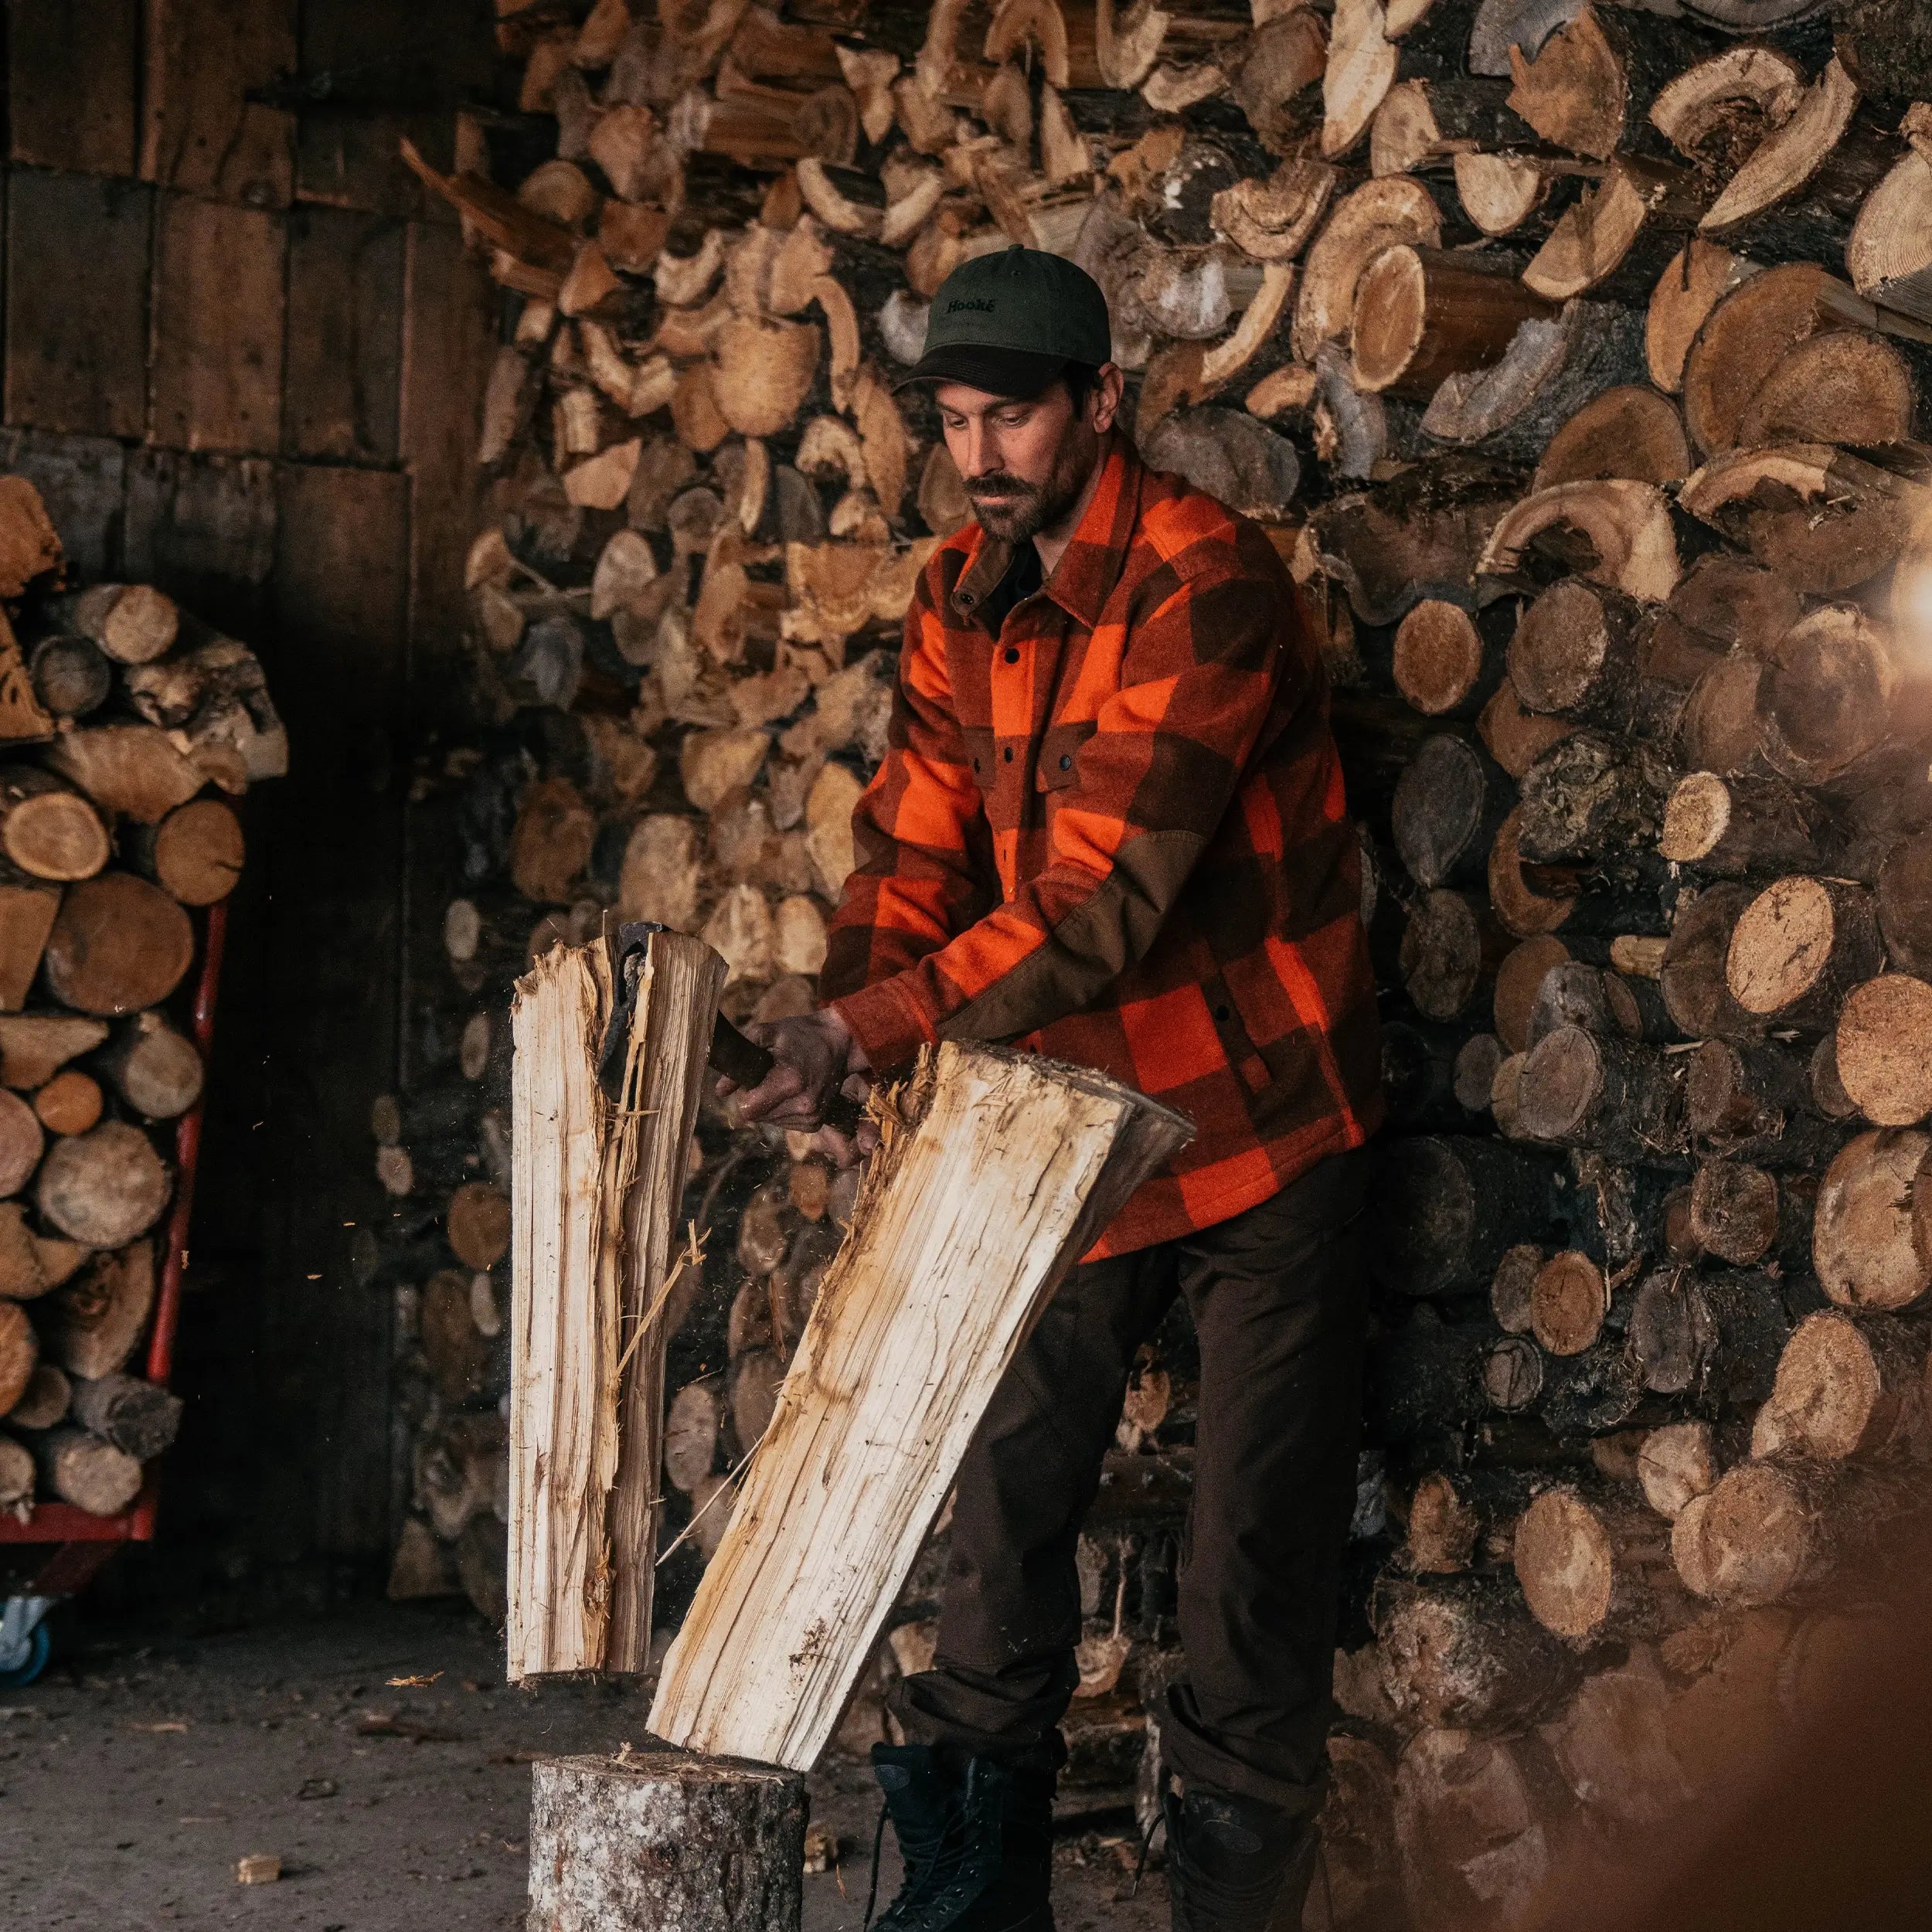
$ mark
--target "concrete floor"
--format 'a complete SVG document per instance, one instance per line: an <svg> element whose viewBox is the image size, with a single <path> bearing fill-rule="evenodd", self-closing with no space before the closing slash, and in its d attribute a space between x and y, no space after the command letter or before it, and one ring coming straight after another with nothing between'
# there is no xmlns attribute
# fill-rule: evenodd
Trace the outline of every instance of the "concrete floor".
<svg viewBox="0 0 1932 1932"><path fill-rule="evenodd" d="M476 1619L423 1607L376 1606L340 1619L211 1639L60 1652L40 1683L0 1695L0 1923L43 1932L73 1925L95 1932L249 1925L281 1932L419 1932L464 1927L522 1932L530 1760L553 1753L609 1750L642 1736L645 1700L597 1687L556 1686L532 1693L505 1685L495 1641ZM1166 1924L1164 1886L1152 1873L1130 1900L1131 1825L1121 1821L1063 1837L1054 1883L1060 1932L1155 1932ZM838 1832L845 1855L838 1872L805 1879L804 1932L856 1932L862 1918L876 1806L869 1775L852 1760L831 1759L811 1780L813 1817ZM284 1876L274 1884L240 1886L236 1861L260 1852L280 1855ZM889 1848L880 1872L883 1896L898 1883Z"/></svg>

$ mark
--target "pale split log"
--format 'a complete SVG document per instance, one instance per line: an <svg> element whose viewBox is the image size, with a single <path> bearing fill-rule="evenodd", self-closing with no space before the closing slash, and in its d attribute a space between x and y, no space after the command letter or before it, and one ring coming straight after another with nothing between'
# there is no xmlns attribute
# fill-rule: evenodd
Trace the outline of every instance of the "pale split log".
<svg viewBox="0 0 1932 1932"><path fill-rule="evenodd" d="M1773 131L1788 121L1800 104L1805 76L1798 62L1773 47L1748 43L1726 49L1688 68L1660 90L1648 111L1649 121L1685 158L1729 173Z"/></svg>
<svg viewBox="0 0 1932 1932"><path fill-rule="evenodd" d="M1681 233L1702 206L1702 192L1694 177L1668 164L1620 155L1599 181L1563 213L1522 274L1526 284L1551 300L1563 300L1600 287L1606 294L1618 294L1644 286L1669 240L1652 240L1660 230L1668 235Z"/></svg>
<svg viewBox="0 0 1932 1932"><path fill-rule="evenodd" d="M1784 121L1768 134L1731 179L1699 223L1702 232L1719 238L1736 231L1767 209L1795 194L1816 174L1848 131L1859 97L1858 87L1835 56Z"/></svg>
<svg viewBox="0 0 1932 1932"><path fill-rule="evenodd" d="M1638 1449L1637 1461L1638 1478L1647 1502L1662 1516L1673 1522L1690 1501L1714 1487L1719 1474L1713 1428L1707 1420L1691 1420L1667 1423L1648 1432Z"/></svg>
<svg viewBox="0 0 1932 1932"><path fill-rule="evenodd" d="M1689 474L1693 464L1679 412L1667 398L1634 383L1614 386L1583 404L1551 437L1531 481L1533 491L1567 482L1619 476L1660 485L1679 481Z"/></svg>
<svg viewBox="0 0 1932 1932"><path fill-rule="evenodd" d="M1338 179L1338 171L1329 164L1308 158L1284 162L1267 179L1248 179L1216 192L1210 206L1214 226L1246 254L1260 262L1288 261L1300 253L1320 225Z"/></svg>
<svg viewBox="0 0 1932 1932"><path fill-rule="evenodd" d="M1506 87L1495 80L1451 76L1415 75L1392 86L1376 113L1371 134L1370 165L1373 175L1406 174L1430 165L1436 168L1494 149L1506 150L1532 140L1532 132L1505 104Z"/></svg>
<svg viewBox="0 0 1932 1932"><path fill-rule="evenodd" d="M1747 447L1808 439L1861 444L1900 443L1910 439L1915 422L1917 397L1912 371L1900 351L1876 332L1836 328L1811 336L1787 349L1759 384L1737 425L1738 440Z"/></svg>
<svg viewBox="0 0 1932 1932"><path fill-rule="evenodd" d="M1323 88L1324 115L1321 141L1322 155L1332 159L1348 153L1366 132L1396 76L1399 52L1387 36L1386 10L1382 0L1338 0L1331 24Z"/></svg>
<svg viewBox="0 0 1932 1932"><path fill-rule="evenodd" d="M1512 46L1509 56L1512 84L1509 104L1543 138L1573 152L1606 162L1625 143L1627 129L1645 112L1668 78L1678 74L1699 44L1691 36L1653 19L1636 22L1624 15L1585 5L1533 51Z"/></svg>
<svg viewBox="0 0 1932 1932"><path fill-rule="evenodd" d="M124 1104L150 1120L172 1119L187 1111L201 1097L205 1072L200 1054L192 1041L176 1030L162 1012L149 1011L134 1015L94 1063Z"/></svg>
<svg viewBox="0 0 1932 1932"><path fill-rule="evenodd" d="M617 992L609 942L552 949L520 983L512 1016L512 1332L509 1667L513 1677L572 1670L641 1671L648 1654L665 1335L658 1299L673 1266L675 1217L723 965L701 942L675 934L655 934L641 964L619 1100L607 1101L598 1082L598 1056Z"/></svg>
<svg viewBox="0 0 1932 1932"><path fill-rule="evenodd" d="M83 728L61 735L47 752L47 762L105 811L148 823L157 823L200 790L206 776L176 746L167 732L148 724L111 724Z"/></svg>
<svg viewBox="0 0 1932 1932"><path fill-rule="evenodd" d="M1858 292L1876 303L1924 321L1932 322L1932 161L1915 150L1904 155L1865 199L1852 228L1845 253L1846 271Z"/></svg>
<svg viewBox="0 0 1932 1932"><path fill-rule="evenodd" d="M992 1391L1046 1296L1141 1179L1188 1138L1180 1118L1092 1073L950 1042L923 1059L910 1087L900 1091L843 1247L820 1294L771 1428L753 1463L728 1532L665 1665L650 1728L673 1741L802 1767L815 1760L872 1647ZM1009 1185L998 1177L1008 1163L1025 1179ZM971 1281L956 1275L968 1247ZM879 1363L903 1359L903 1371L882 1372Z"/></svg>
<svg viewBox="0 0 1932 1932"><path fill-rule="evenodd" d="M12 1301L0 1301L0 1416L12 1410L26 1393L39 1363L39 1344L36 1332L23 1309Z"/></svg>
<svg viewBox="0 0 1932 1932"><path fill-rule="evenodd" d="M1307 257L1297 298L1291 340L1296 359L1311 362L1321 342L1345 336L1354 308L1357 285L1362 274L1383 249L1399 243L1440 246L1440 213L1427 187L1411 177L1393 176L1372 179L1336 203Z"/></svg>
<svg viewBox="0 0 1932 1932"><path fill-rule="evenodd" d="M794 1932L801 1911L807 1800L801 1777L771 1766L656 1749L634 1753L628 1744L618 1757L543 1758L535 1767L530 1820L529 1923L548 1932L627 1932L630 1927L676 1927L679 1932Z"/></svg>
<svg viewBox="0 0 1932 1932"><path fill-rule="evenodd" d="M1880 1127L1910 1127L1932 1111L1932 986L1911 975L1883 974L1852 988L1835 1022L1835 1056L1838 1080L1845 1093L1868 1119Z"/></svg>
<svg viewBox="0 0 1932 1932"><path fill-rule="evenodd" d="M174 645L179 631L179 614L174 600L162 591L150 585L104 583L94 586L55 607L66 627L90 640L110 658L123 665L143 665L163 656Z"/></svg>
<svg viewBox="0 0 1932 1932"><path fill-rule="evenodd" d="M1646 313L1646 358L1651 379L1660 389L1675 395L1682 389L1686 359L1706 318L1723 299L1761 267L1700 236L1690 240L1672 259L1658 280Z"/></svg>

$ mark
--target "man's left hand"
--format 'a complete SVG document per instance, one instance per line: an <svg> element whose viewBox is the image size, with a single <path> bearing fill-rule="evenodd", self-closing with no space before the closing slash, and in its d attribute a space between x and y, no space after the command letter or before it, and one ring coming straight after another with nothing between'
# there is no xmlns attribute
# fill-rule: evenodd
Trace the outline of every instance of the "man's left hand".
<svg viewBox="0 0 1932 1932"><path fill-rule="evenodd" d="M747 1026L747 1036L774 1053L776 1064L758 1087L740 1091L729 1079L719 1079L716 1090L720 1097L736 1096L732 1110L740 1121L804 1131L820 1127L827 1104L852 1073L866 1071L869 1062L836 1011L829 1008L813 1013Z"/></svg>

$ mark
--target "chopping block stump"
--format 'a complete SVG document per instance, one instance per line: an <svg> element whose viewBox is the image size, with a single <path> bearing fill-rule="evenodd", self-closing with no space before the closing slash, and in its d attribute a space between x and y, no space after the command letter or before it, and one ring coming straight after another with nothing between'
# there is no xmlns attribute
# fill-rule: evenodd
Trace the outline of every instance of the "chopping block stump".
<svg viewBox="0 0 1932 1932"><path fill-rule="evenodd" d="M662 1748L615 1757L578 1756L539 1760L534 1767L529 1843L531 1861L527 1932L796 1932L801 1921L807 1801L803 1774L776 1767Z"/></svg>

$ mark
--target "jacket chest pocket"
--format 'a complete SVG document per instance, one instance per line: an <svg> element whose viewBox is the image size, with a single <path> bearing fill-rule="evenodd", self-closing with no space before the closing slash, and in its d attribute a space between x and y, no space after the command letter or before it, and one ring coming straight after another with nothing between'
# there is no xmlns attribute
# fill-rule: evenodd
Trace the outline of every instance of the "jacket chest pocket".
<svg viewBox="0 0 1932 1932"><path fill-rule="evenodd" d="M1075 781L1077 757L1080 748L1094 733L1095 726L1091 721L1050 726L1043 735L1034 776L1034 789L1042 794L1063 791Z"/></svg>

